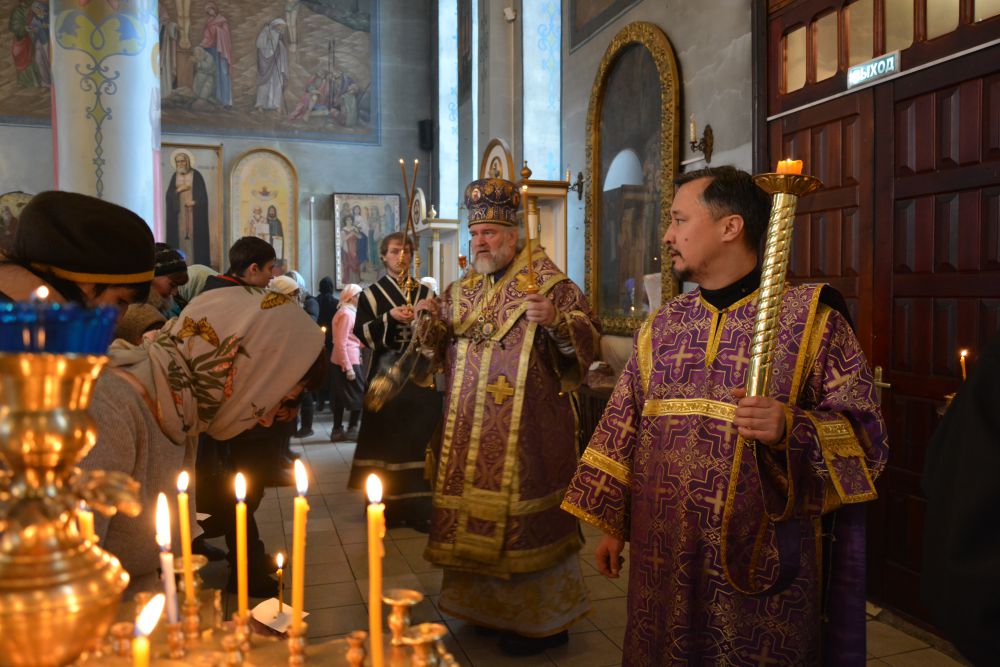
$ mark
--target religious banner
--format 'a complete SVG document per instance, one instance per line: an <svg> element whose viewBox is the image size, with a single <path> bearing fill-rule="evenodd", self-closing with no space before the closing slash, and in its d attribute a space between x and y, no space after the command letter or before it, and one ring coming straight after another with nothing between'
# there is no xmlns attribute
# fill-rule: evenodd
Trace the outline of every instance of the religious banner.
<svg viewBox="0 0 1000 667"><path fill-rule="evenodd" d="M396 194L338 194L334 194L335 229L336 284L338 289L349 283L356 283L365 286L376 281L384 270L378 248L384 235L400 230L400 197Z"/></svg>
<svg viewBox="0 0 1000 667"><path fill-rule="evenodd" d="M163 194L162 210L164 217L164 242L183 251L189 264L203 264L222 272L225 268L225 247L223 241L223 166L221 145L194 145L163 143L160 152L160 190Z"/></svg>
<svg viewBox="0 0 1000 667"><path fill-rule="evenodd" d="M297 267L298 187L296 169L285 156L271 149L260 148L248 151L236 159L230 175L230 243L245 236L256 236L268 242L274 247L277 258L287 260L290 268Z"/></svg>
<svg viewBox="0 0 1000 667"><path fill-rule="evenodd" d="M152 53L152 73L158 79L163 131L176 133L266 137L376 144L379 140L379 101L378 0L258 0L250 3L215 0L162 0L154 2L64 2L82 14L92 13L89 6L114 5L122 15L150 15L141 33L125 23L96 24L110 33L99 37L134 48L160 40L158 53ZM0 69L0 121L44 125L51 121L49 2L41 0L0 0L0 16L7 27L0 35Z"/></svg>

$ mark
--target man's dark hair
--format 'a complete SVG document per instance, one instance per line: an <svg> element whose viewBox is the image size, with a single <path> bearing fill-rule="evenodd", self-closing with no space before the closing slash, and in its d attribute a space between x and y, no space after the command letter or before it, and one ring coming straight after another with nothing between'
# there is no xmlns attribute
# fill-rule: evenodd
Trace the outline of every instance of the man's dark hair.
<svg viewBox="0 0 1000 667"><path fill-rule="evenodd" d="M744 237L748 246L757 253L767 227L771 205L770 199L764 191L754 183L752 176L748 173L729 165L705 168L680 175L673 183L678 188L683 185L702 178L712 179L700 196L705 205L716 219L728 215L740 215L744 221Z"/></svg>
<svg viewBox="0 0 1000 667"><path fill-rule="evenodd" d="M238 239L229 250L229 266L228 275L241 278L251 266L256 263L261 270L270 261L276 259L275 249L267 242L257 237L249 236Z"/></svg>
<svg viewBox="0 0 1000 667"><path fill-rule="evenodd" d="M412 255L413 251L413 246L412 239L407 236L404 232L394 232L383 237L380 243L379 250L380 257L385 256L388 251L389 244L394 241L404 243L404 247L409 250Z"/></svg>

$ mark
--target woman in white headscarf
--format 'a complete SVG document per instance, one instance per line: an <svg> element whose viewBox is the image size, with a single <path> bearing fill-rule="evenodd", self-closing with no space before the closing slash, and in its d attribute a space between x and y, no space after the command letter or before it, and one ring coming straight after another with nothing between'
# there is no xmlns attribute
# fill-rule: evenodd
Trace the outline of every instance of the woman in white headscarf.
<svg viewBox="0 0 1000 667"><path fill-rule="evenodd" d="M218 440L227 440L256 426L287 418L288 405L313 379L313 369L324 366L322 333L292 298L254 288L206 291L159 331L155 338L138 347L117 340L109 352L109 368L97 382L89 412L97 426L97 443L81 464L83 468L126 472L141 484L142 513L134 519L120 515L97 521L96 529L103 547L118 557L131 576L130 590L141 590L155 581L159 553L154 534L155 501L158 492L175 493L178 473L186 468L193 476L197 438L203 432Z"/></svg>
<svg viewBox="0 0 1000 667"><path fill-rule="evenodd" d="M331 403L334 420L331 442L356 439L365 389L365 381L361 366L360 341L353 333L355 323L358 298L363 289L358 284L348 284L341 291L337 312L332 320L332 332L333 350L332 354ZM345 409L351 413L347 432L343 428L343 417Z"/></svg>

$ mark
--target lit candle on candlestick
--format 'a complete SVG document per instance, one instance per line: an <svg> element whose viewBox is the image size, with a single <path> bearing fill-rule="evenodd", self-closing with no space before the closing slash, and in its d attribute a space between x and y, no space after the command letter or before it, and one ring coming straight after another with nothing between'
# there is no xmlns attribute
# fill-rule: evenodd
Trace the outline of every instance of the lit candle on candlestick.
<svg viewBox="0 0 1000 667"><path fill-rule="evenodd" d="M968 350L964 349L960 351L960 363L962 379L964 382L967 378L967 370L966 361L968 354Z"/></svg>
<svg viewBox="0 0 1000 667"><path fill-rule="evenodd" d="M382 560L384 553L383 539L385 532L384 504L381 503L382 495L382 485L380 480L374 473L367 478L366 486L369 504L367 511L368 529L369 595L369 605L370 643L372 662L372 667L383 667L384 660L383 649L381 607L382 593Z"/></svg>
<svg viewBox="0 0 1000 667"><path fill-rule="evenodd" d="M279 605L278 606L278 615L283 614L283 574L284 554L279 551L276 555L277 575L279 587L278 598Z"/></svg>
<svg viewBox="0 0 1000 667"><path fill-rule="evenodd" d="M174 559L171 549L171 524L168 503L165 494L161 492L157 496L156 523L156 539L161 551L160 556L160 565L166 599L165 603L168 623L173 624L178 622L178 612L176 596L176 586L173 563Z"/></svg>
<svg viewBox="0 0 1000 667"><path fill-rule="evenodd" d="M238 578L238 613L242 616L248 615L248 589L247 566L247 512L245 500L247 490L245 476L238 472L235 479L236 509L237 572Z"/></svg>
<svg viewBox="0 0 1000 667"><path fill-rule="evenodd" d="M690 142L693 143L697 143L697 135L695 117L691 113L689 126Z"/></svg>
<svg viewBox="0 0 1000 667"><path fill-rule="evenodd" d="M776 173L781 174L801 174L803 164L802 160L783 159L779 161L776 169Z"/></svg>
<svg viewBox="0 0 1000 667"><path fill-rule="evenodd" d="M132 643L133 667L148 667L149 661L150 646L148 636L155 628L163 611L165 600L163 593L159 593L152 598L141 611L136 621L135 628L135 636Z"/></svg>
<svg viewBox="0 0 1000 667"><path fill-rule="evenodd" d="M302 461L297 459L294 465L295 480L298 493L294 501L293 547L292 576L292 627L297 631L301 630L303 616L306 533L306 524L309 507L306 497L308 486L308 478Z"/></svg>
<svg viewBox="0 0 1000 667"><path fill-rule="evenodd" d="M189 498L187 491L189 483L189 475L188 471L182 471L178 477L177 484L178 494L177 498L179 530L181 540L184 584L185 590L185 599L188 604L196 602L194 586L194 573L192 565L192 558L190 528L190 521Z"/></svg>
<svg viewBox="0 0 1000 667"><path fill-rule="evenodd" d="M82 500L79 504L76 514L78 529L81 536L84 540L95 541L94 520L93 513L87 507Z"/></svg>

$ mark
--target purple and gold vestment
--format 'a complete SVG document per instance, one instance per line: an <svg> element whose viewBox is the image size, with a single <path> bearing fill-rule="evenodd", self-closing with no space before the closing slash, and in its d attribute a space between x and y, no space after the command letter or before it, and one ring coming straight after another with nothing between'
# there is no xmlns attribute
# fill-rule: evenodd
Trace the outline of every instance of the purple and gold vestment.
<svg viewBox="0 0 1000 667"><path fill-rule="evenodd" d="M432 452L436 460L431 531L425 558L445 568L441 603L449 612L480 624L530 635L545 635L557 632L589 609L577 558L581 545L577 521L559 507L576 466L575 420L567 392L576 387L596 354L600 334L584 294L537 248L532 259L540 291L556 305L560 321L549 331L523 317L528 276L527 251L522 251L499 279L477 274L452 284L441 299L440 317L452 335L445 354L448 385L441 439Z"/></svg>
<svg viewBox="0 0 1000 667"><path fill-rule="evenodd" d="M858 342L844 317L819 301L821 286L790 287L784 295L769 394L786 404L786 439L774 447L745 444L732 424L736 402L732 391L745 385L758 291L720 311L705 301L698 290L673 299L645 323L636 338L635 351L624 370L567 493L562 508L629 543L628 623L623 648L625 665L775 665L864 664L864 517L851 505L876 498L873 480L884 466L888 447L873 380ZM823 530L835 533L831 557L824 562ZM781 575L791 583L778 593L760 594ZM793 559L792 568L782 568L780 558Z"/></svg>

